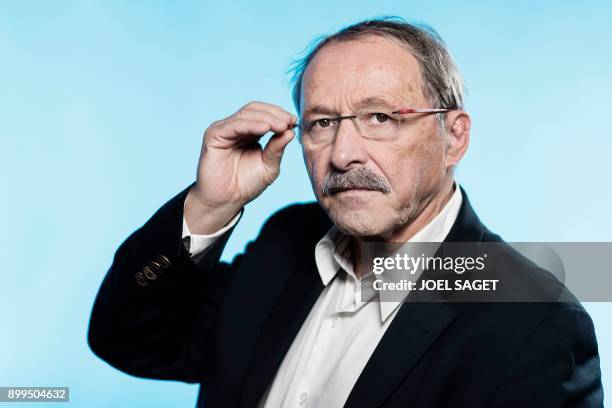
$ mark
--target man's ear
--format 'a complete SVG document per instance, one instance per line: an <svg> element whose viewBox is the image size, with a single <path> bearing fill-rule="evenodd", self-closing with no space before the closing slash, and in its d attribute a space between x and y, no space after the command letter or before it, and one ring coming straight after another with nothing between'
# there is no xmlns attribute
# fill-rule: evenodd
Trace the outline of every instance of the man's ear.
<svg viewBox="0 0 612 408"><path fill-rule="evenodd" d="M459 162L467 150L469 143L471 123L471 119L468 113L463 110L454 110L447 113L447 116L445 121L447 144L445 155L445 166L448 168L454 166L459 163Z"/></svg>

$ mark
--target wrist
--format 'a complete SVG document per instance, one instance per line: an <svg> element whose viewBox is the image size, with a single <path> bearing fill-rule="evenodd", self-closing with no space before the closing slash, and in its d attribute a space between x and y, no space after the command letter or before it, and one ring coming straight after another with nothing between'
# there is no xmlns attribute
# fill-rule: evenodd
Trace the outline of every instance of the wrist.
<svg viewBox="0 0 612 408"><path fill-rule="evenodd" d="M215 205L206 203L199 199L196 192L192 188L189 192L185 200L184 207L184 216L189 228L189 230L192 234L205 235L213 234L221 229L229 223L240 211L245 204L241 202L226 202Z"/></svg>

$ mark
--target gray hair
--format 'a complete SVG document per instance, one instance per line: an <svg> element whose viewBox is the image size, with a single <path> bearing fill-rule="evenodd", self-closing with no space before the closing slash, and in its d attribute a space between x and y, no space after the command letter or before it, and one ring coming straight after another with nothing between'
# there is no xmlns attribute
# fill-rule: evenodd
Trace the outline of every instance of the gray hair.
<svg viewBox="0 0 612 408"><path fill-rule="evenodd" d="M367 35L375 35L398 41L417 59L420 67L423 92L434 108L463 108L464 84L463 79L454 60L442 39L434 29L425 25L414 25L408 23L400 17L393 16L362 21L344 28L334 34L317 38L313 42L305 56L295 60L288 72L293 73L292 80L294 84L292 95L297 112L301 113L300 99L303 76L308 65L319 51L325 46L332 43L351 41ZM438 114L439 123L444 130L444 114Z"/></svg>

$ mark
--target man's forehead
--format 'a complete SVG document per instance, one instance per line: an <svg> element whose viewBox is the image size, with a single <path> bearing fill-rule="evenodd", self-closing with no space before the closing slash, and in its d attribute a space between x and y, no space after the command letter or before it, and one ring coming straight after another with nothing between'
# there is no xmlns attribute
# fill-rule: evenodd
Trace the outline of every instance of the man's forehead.
<svg viewBox="0 0 612 408"><path fill-rule="evenodd" d="M302 100L301 106L305 109L321 103L334 97L349 99L352 104L367 105L385 105L395 106L402 101L413 100L421 93L419 64L406 48L393 41L377 38L364 41L351 41L325 46L313 59L304 73L301 96Z"/></svg>
<svg viewBox="0 0 612 408"><path fill-rule="evenodd" d="M403 102L398 98L376 95L374 96L368 96L355 99L355 102L351 104L355 109L370 108L379 108L389 110L394 110L400 108ZM304 115L315 114L323 114L340 113L332 106L325 103L317 103L313 101L310 104L306 105L303 113Z"/></svg>

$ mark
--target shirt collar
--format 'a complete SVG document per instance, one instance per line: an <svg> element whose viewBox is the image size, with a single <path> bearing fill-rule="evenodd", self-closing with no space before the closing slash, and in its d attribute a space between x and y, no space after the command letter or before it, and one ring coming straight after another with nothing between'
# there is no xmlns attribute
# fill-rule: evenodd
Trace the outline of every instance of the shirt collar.
<svg viewBox="0 0 612 408"><path fill-rule="evenodd" d="M319 240L315 247L315 260L323 285L327 286L341 269L354 279L358 288L359 286L358 280L354 274L348 237L333 225L328 232ZM462 202L462 196L459 186L454 184L455 191L443 209L424 227L406 242L440 242L444 241L456 219ZM402 301L379 301L381 316L383 322L401 305Z"/></svg>

